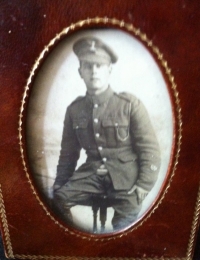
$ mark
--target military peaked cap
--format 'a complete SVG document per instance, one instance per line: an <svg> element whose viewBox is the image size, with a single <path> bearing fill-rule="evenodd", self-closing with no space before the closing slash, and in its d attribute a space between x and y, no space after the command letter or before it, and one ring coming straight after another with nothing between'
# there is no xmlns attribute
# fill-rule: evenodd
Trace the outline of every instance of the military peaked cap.
<svg viewBox="0 0 200 260"><path fill-rule="evenodd" d="M103 62L101 63L108 62L115 63L117 60L118 59L116 55L111 48L104 43L99 39L94 37L84 37L86 38L82 38L75 42L75 45L74 43L73 48L74 52L81 61L96 62Z"/></svg>

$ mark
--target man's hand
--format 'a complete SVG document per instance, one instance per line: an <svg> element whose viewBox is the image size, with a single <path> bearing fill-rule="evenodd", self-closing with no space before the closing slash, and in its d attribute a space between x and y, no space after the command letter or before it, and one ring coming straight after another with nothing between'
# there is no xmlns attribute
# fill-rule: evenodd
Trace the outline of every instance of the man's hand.
<svg viewBox="0 0 200 260"><path fill-rule="evenodd" d="M137 186L136 187L135 191L137 195L137 199L138 205L142 203L142 202L148 194L148 192L142 188Z"/></svg>

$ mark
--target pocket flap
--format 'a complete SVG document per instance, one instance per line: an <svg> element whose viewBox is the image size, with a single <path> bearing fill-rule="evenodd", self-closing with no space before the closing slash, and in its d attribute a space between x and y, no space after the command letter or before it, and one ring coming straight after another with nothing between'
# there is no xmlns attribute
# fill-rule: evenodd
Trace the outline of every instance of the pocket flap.
<svg viewBox="0 0 200 260"><path fill-rule="evenodd" d="M76 129L83 128L87 128L88 124L88 119L82 118L83 119L74 120L73 123L73 128Z"/></svg>
<svg viewBox="0 0 200 260"><path fill-rule="evenodd" d="M123 162L134 161L137 159L137 155L134 153L122 153L118 155L118 159Z"/></svg>
<svg viewBox="0 0 200 260"><path fill-rule="evenodd" d="M108 119L103 119L102 123L103 127L118 127L116 126L121 127L128 127L129 123L128 124L128 119L126 118L121 119L117 118L106 118Z"/></svg>

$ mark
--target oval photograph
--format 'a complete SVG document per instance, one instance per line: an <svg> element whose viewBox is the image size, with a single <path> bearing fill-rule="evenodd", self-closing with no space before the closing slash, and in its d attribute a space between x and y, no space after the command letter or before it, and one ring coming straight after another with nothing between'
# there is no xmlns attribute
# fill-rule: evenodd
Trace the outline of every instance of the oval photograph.
<svg viewBox="0 0 200 260"><path fill-rule="evenodd" d="M173 143L173 112L168 89L160 68L148 49L141 42L131 35L123 31L115 29L95 29L91 30L82 30L65 38L57 44L42 64L35 78L30 93L27 110L26 121L26 145L31 175L35 181L37 188L61 222L83 232L96 234L120 232L132 227L140 220L145 218L159 199L164 185L168 179Z"/></svg>

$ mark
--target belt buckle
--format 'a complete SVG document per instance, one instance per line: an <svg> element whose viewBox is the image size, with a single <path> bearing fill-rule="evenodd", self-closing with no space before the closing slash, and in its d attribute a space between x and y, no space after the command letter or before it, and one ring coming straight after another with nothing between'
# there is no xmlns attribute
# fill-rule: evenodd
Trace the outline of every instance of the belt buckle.
<svg viewBox="0 0 200 260"><path fill-rule="evenodd" d="M108 172L108 171L105 167L105 165L102 165L97 169L96 174L102 176L106 175Z"/></svg>

